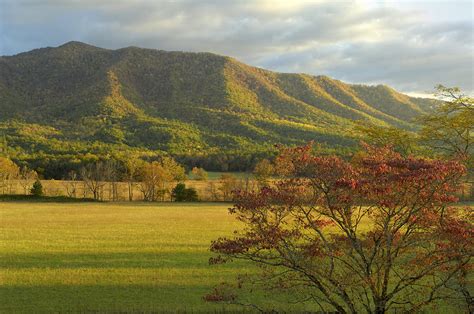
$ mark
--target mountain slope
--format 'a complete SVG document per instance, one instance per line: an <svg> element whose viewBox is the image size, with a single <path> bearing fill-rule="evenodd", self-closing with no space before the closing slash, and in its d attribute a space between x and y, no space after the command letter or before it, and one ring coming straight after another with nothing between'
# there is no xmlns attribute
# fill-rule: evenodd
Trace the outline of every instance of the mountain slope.
<svg viewBox="0 0 474 314"><path fill-rule="evenodd" d="M77 42L71 42L55 48L43 48L12 56L0 57L0 120L3 132L7 134L11 144L31 153L39 149L31 147L30 139L17 130L29 125L54 131L44 133L43 151L52 151L48 144L52 140L87 145L94 142L143 152L157 150L179 155L205 154L229 151L253 151L272 147L274 143L299 144L313 139L329 147L351 146L356 142L352 133L353 126L358 123L367 123L412 128L412 119L426 110L431 101L408 97L386 86L351 85L323 76L278 73L246 65L232 58L206 53L170 52L132 47L115 50L104 49ZM76 145L71 144L63 153L73 155L77 153Z"/></svg>

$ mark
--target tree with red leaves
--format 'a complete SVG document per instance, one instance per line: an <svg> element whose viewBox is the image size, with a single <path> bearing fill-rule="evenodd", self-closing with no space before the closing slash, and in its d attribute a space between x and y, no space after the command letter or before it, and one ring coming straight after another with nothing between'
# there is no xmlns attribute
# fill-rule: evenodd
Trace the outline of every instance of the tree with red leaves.
<svg viewBox="0 0 474 314"><path fill-rule="evenodd" d="M446 305L456 307L467 305L468 311L473 311L473 301L467 280L472 264L474 234L472 214L468 208L447 206L456 200L453 195L466 168L460 162L404 157L389 148L376 148L365 145L365 152L349 162L337 157L320 157L313 154L311 145L294 148L283 148L274 164L279 176L278 181L255 192L236 192L236 205L229 210L246 226L230 238L220 238L211 243L211 251L219 254L210 260L210 264L225 263L236 259L249 260L260 267L259 278L249 278L244 284L263 282L266 289L284 291L297 302L313 303L315 311L335 311L341 313L360 313L413 312L427 306ZM218 287L203 299L210 301L244 304L237 296L242 281L231 292L228 285Z"/></svg>

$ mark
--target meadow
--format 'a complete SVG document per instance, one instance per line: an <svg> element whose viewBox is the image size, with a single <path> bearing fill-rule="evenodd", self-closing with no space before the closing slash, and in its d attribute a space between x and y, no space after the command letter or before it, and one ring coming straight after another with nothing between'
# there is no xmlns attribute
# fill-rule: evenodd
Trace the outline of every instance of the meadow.
<svg viewBox="0 0 474 314"><path fill-rule="evenodd" d="M147 203L56 203L0 202L0 220L1 231L0 254L1 266L0 279L0 313L65 312L160 312L164 311L183 312L225 312L242 309L234 307L203 302L202 297L216 285L224 281L233 281L238 273L251 273L256 270L245 263L234 263L223 265L208 265L210 241L220 236L227 235L240 226L227 211L229 204L221 203L174 204L170 203L151 204ZM283 299L272 299L263 294L254 294L252 296L274 308L285 309L286 305Z"/></svg>
<svg viewBox="0 0 474 314"><path fill-rule="evenodd" d="M201 298L221 282L235 280L239 273L253 274L257 269L248 264L241 262L209 266L208 259L213 255L209 251L210 241L219 237L229 235L241 226L227 211L228 203L66 203L0 202L0 228L1 232L0 251L0 313L107 312L147 313L152 312L212 312L217 313L250 310L240 307L204 302ZM244 297L268 308L284 311L289 309L284 297L262 292L251 292ZM302 311L313 310L307 305L299 305L298 309Z"/></svg>

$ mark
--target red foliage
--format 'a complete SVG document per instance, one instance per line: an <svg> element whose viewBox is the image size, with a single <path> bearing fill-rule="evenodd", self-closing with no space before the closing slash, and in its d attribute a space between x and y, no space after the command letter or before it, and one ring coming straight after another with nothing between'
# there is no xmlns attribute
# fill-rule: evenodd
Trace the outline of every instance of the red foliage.
<svg viewBox="0 0 474 314"><path fill-rule="evenodd" d="M347 161L335 156L314 156L310 145L294 148L283 148L275 163L279 181L256 192L237 192L235 196L236 204L229 211L245 224L245 229L232 239L220 238L212 243L211 251L224 255L212 261L217 263L232 257L247 259L262 265L284 267L294 273L293 277L285 277L286 286L291 286L291 279L299 284L306 280L323 294L337 297L328 301L337 311L354 310L349 294L361 290L371 295L378 307L384 307L404 289L439 271L449 273L467 269L467 261L473 255L474 233L471 213L446 208L446 204L457 200L454 196L459 179L465 173L465 167L458 161L445 161L401 156L389 148L377 148L365 145L365 153L352 161ZM412 305L424 298L415 295ZM362 232L361 224L371 230ZM396 264L397 276L392 275ZM374 303L369 302L365 305L370 308ZM447 280L453 277L446 275Z"/></svg>

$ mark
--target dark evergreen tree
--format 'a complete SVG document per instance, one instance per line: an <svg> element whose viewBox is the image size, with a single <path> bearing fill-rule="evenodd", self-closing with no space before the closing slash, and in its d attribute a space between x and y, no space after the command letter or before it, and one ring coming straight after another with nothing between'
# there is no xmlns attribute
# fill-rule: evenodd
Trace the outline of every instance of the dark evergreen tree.
<svg viewBox="0 0 474 314"><path fill-rule="evenodd" d="M178 183L174 189L172 191L172 197L174 201L179 202L193 202L198 201L198 196L196 190L193 188L186 188L186 185L183 183Z"/></svg>
<svg viewBox="0 0 474 314"><path fill-rule="evenodd" d="M43 195L43 189L42 184L40 180L36 180L33 185L30 192L32 196L38 196L38 197Z"/></svg>

